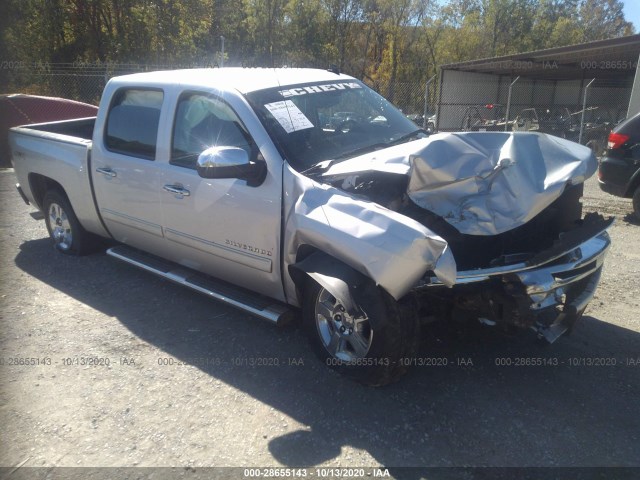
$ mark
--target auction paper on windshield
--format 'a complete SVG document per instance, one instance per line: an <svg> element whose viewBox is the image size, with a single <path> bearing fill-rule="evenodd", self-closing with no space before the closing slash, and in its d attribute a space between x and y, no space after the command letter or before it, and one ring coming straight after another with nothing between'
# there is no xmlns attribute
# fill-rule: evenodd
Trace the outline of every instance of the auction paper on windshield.
<svg viewBox="0 0 640 480"><path fill-rule="evenodd" d="M288 133L315 127L299 108L290 100L268 103L265 106L273 116L285 130Z"/></svg>

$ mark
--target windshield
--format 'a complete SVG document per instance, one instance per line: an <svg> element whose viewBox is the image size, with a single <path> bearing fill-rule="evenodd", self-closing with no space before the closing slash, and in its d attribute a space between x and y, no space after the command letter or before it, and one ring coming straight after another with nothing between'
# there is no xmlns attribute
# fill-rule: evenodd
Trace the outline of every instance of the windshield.
<svg viewBox="0 0 640 480"><path fill-rule="evenodd" d="M295 169L302 172L326 160L341 160L422 136L423 132L385 99L357 80L340 80L335 82L319 82L258 91L248 94L247 98L282 154Z"/></svg>

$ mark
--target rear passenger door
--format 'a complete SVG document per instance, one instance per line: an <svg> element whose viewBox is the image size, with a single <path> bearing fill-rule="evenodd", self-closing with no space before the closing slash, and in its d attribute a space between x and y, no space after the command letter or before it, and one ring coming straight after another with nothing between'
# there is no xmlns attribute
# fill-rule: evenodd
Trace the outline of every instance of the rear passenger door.
<svg viewBox="0 0 640 480"><path fill-rule="evenodd" d="M109 231L116 240L157 253L162 250L163 236L161 223L160 194L162 183L156 161L156 147L161 110L164 98L164 91L157 89L123 88L115 92L109 108L101 142L94 142L92 156L92 175L97 204L102 218Z"/></svg>

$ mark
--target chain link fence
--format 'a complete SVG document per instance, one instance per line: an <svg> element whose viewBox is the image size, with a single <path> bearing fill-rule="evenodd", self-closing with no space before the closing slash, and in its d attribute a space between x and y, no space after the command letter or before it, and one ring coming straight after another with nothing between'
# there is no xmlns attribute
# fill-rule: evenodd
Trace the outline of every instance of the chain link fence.
<svg viewBox="0 0 640 480"><path fill-rule="evenodd" d="M626 117L632 88L633 77L557 81L479 74L471 72L445 71L443 75L442 91L438 103L438 116L436 124L439 131L532 131L551 134L590 146L598 156L606 149L608 135L612 128Z"/></svg>
<svg viewBox="0 0 640 480"><path fill-rule="evenodd" d="M409 118L421 127L434 129L435 125L435 116L437 97L437 85L434 77L425 82L366 82L369 86L389 100L405 114Z"/></svg>
<svg viewBox="0 0 640 480"><path fill-rule="evenodd" d="M539 80L446 70L441 77L419 82L367 82L372 88L391 101L419 126L435 131L537 131L552 134L591 146L599 155L605 149L609 131L626 116L632 86L629 78L561 81ZM105 83L113 76L139 72L180 68L211 67L215 65L170 65L78 63L68 64L15 63L11 65L3 65L0 76L3 93L23 93L46 96L60 97L98 105Z"/></svg>
<svg viewBox="0 0 640 480"><path fill-rule="evenodd" d="M217 65L190 64L186 65L83 63L35 63L11 62L0 69L0 84L2 88L1 94L19 93L43 96L58 97L98 105L105 85L111 77L121 75L140 72L184 68L213 67ZM376 91L387 98L419 126L434 127L437 95L435 83L433 77L428 84L424 82L366 82Z"/></svg>
<svg viewBox="0 0 640 480"><path fill-rule="evenodd" d="M99 103L104 87L111 77L122 75L149 71L168 70L183 68L211 67L214 65L203 65L187 64L183 65L137 64L85 63L81 62L69 63L44 63L8 62L0 71L0 85L2 85L2 94L18 93L65 98L95 105Z"/></svg>

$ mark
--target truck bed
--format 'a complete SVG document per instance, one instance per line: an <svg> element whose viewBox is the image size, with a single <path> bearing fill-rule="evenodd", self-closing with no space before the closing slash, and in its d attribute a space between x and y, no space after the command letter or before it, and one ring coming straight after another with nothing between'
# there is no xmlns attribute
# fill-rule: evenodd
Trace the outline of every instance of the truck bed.
<svg viewBox="0 0 640 480"><path fill-rule="evenodd" d="M18 181L18 185L31 205L42 210L42 199L45 190L54 187L58 184L68 197L82 226L89 231L104 236L108 235L101 224L94 201L86 201L92 199L90 155L95 117L13 127L9 133L9 142L12 153L12 161Z"/></svg>
<svg viewBox="0 0 640 480"><path fill-rule="evenodd" d="M69 120L30 125L19 128L28 129L74 137L85 140L92 140L93 133L96 117Z"/></svg>

